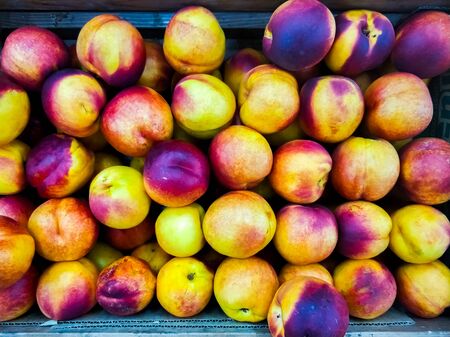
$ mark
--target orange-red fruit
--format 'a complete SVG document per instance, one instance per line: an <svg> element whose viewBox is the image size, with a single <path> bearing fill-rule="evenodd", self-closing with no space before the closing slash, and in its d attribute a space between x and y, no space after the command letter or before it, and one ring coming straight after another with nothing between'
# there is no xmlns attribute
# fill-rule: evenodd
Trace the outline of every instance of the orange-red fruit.
<svg viewBox="0 0 450 337"><path fill-rule="evenodd" d="M166 140L171 138L173 130L173 119L169 105L163 97L153 89L142 86L134 86L123 90L116 95L106 106L103 112L101 123L101 130L107 141L118 151L128 156L136 157L145 156L155 142Z"/></svg>
<svg viewBox="0 0 450 337"><path fill-rule="evenodd" d="M426 129L432 119L433 113L433 106L431 97L427 86L422 80L413 74L396 72L385 75L374 81L368 88L365 93L366 114L365 115L365 126L371 135L391 141L402 140L416 136Z"/></svg>
<svg viewBox="0 0 450 337"><path fill-rule="evenodd" d="M46 29L34 26L25 26L17 29L10 33L6 39L2 49L0 60L1 70L23 87L28 90L36 91L40 90L44 81L51 73L68 65L69 61L69 52L63 41L54 33Z"/></svg>
<svg viewBox="0 0 450 337"><path fill-rule="evenodd" d="M301 101L301 108L299 117L301 126L306 134L321 142L334 143L342 141L351 136L359 125L363 117L364 109L364 100L360 89L356 83L351 79L340 76L322 76L324 77L313 78L309 80L302 86L300 99Z"/></svg>
<svg viewBox="0 0 450 337"><path fill-rule="evenodd" d="M145 66L145 50L143 38L139 32L134 26L114 15L108 14L101 14L88 21L82 28L78 36L76 48L79 61L83 67L101 77L107 83L112 86L121 87L129 86L137 82Z"/></svg>
<svg viewBox="0 0 450 337"><path fill-rule="evenodd" d="M274 238L274 244L280 254L290 263L298 265L303 265L320 262L329 256L333 251L336 246L338 238L338 229L335 217L331 211L324 207L318 206L289 205L281 209L277 215L277 227Z"/></svg>
<svg viewBox="0 0 450 337"><path fill-rule="evenodd" d="M36 296L40 311L48 318L54 320L71 320L87 313L95 306L95 288L97 276L97 270L94 264L87 259L84 258L77 261L61 262L55 263L46 269L39 279Z"/></svg>
<svg viewBox="0 0 450 337"><path fill-rule="evenodd" d="M227 128L216 135L210 145L209 154L212 167L215 174L221 184L230 189L247 189L252 188L259 184L271 171L273 160L272 151L269 144L265 138L256 131L245 126L235 125Z"/></svg>
<svg viewBox="0 0 450 337"><path fill-rule="evenodd" d="M393 304L396 297L397 287L393 276L386 266L374 260L346 260L336 267L334 271L334 284L336 288L343 296L348 304L350 315L362 319L373 319L378 317L388 311Z"/></svg>
<svg viewBox="0 0 450 337"><path fill-rule="evenodd" d="M20 279L10 286L5 288L0 289L0 322L5 321L12 320L21 316L29 310L35 302L36 298L36 290L38 279L38 274L37 270L33 265Z"/></svg>
<svg viewBox="0 0 450 337"><path fill-rule="evenodd" d="M155 231L154 223L147 217L145 220L136 226L126 229L120 229L109 227L105 227L104 237L107 242L112 246L117 249L122 250L130 250L134 249L143 244L147 241L154 235Z"/></svg>
<svg viewBox="0 0 450 337"><path fill-rule="evenodd" d="M75 198L70 197L61 199L51 199L37 207L30 217L28 224L28 229L36 242L36 251L43 257L51 261L70 261L77 260L85 256L94 245L99 233L99 227L86 202Z"/></svg>
<svg viewBox="0 0 450 337"><path fill-rule="evenodd" d="M322 194L332 166L332 160L329 154L325 148L316 142L308 140L295 140L282 145L275 153L273 167L269 179L271 185L277 193L290 202L304 204L312 203L318 200Z"/></svg>
<svg viewBox="0 0 450 337"><path fill-rule="evenodd" d="M98 302L102 308L113 315L124 316L136 314L144 309L149 304L155 293L156 278L151 271L149 265L141 259L129 256L125 256L107 266L100 274L98 278L96 296Z"/></svg>
<svg viewBox="0 0 450 337"><path fill-rule="evenodd" d="M431 137L415 139L403 147L400 152L400 170L399 185L407 198L414 202L429 205L434 205L447 202L450 198L450 144L445 140Z"/></svg>
<svg viewBox="0 0 450 337"><path fill-rule="evenodd" d="M394 147L388 141L381 139L371 139L359 137L352 137L347 140L339 144L332 154L333 162L333 169L331 172L331 180L336 191L348 200L357 200L361 199L369 201L374 201L382 198L392 189L396 182L399 175L400 165L398 154Z"/></svg>

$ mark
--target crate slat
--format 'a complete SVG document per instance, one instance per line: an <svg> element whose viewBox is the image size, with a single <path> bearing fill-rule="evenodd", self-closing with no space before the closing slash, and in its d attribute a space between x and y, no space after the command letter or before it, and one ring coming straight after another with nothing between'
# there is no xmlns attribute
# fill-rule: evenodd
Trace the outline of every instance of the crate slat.
<svg viewBox="0 0 450 337"><path fill-rule="evenodd" d="M216 11L272 11L280 4L284 2L283 0L193 0L168 0L160 1L138 0L92 0L86 1L36 0L2 0L0 3L0 10L61 10L68 11L79 10L102 11L170 11L178 9L187 5L202 5ZM364 8L388 12L409 12L423 5L438 6L450 6L449 0L338 0L322 0L330 9L338 11L356 8Z"/></svg>

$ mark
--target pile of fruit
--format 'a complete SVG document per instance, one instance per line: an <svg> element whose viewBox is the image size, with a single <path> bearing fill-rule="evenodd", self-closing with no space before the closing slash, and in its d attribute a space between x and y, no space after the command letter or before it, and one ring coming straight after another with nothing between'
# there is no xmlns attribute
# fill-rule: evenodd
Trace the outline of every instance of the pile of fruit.
<svg viewBox="0 0 450 337"><path fill-rule="evenodd" d="M262 52L248 48L238 51L224 63L226 37L214 15L203 7L186 7L175 14L166 27L163 44L144 40L136 27L114 15L100 14L84 25L74 46L68 47L54 32L30 25L10 32L1 51L0 105L0 321L13 320L26 312L36 302L43 314L53 320L71 320L88 312L97 304L113 315L131 315L145 309L155 296L163 308L177 317L190 317L202 311L213 295L226 315L238 321L257 322L267 319L272 336L344 336L351 316L363 319L373 319L387 312L397 298L409 312L421 317L438 317L450 304L450 269L439 260L450 243L450 222L439 207L450 199L450 144L441 138L417 138L433 119L433 105L426 81L450 69L450 17L444 12L428 11L413 15L395 30L386 16L369 10L351 10L334 17L326 6L315 0L289 0L274 12L263 35Z"/></svg>

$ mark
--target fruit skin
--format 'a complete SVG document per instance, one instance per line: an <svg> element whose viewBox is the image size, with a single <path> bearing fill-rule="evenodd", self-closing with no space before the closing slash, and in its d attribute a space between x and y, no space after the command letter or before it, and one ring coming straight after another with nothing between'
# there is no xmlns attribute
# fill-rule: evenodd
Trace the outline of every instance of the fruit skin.
<svg viewBox="0 0 450 337"><path fill-rule="evenodd" d="M106 267L100 274L98 278L96 296L98 302L103 309L111 314L119 316L126 316L136 314L145 308L153 298L155 291L156 280L147 263L137 258L129 256L125 256Z"/></svg>
<svg viewBox="0 0 450 337"><path fill-rule="evenodd" d="M10 196L0 197L0 216L5 216L10 218L16 221L22 226L26 228L28 223L28 220L33 211L34 211L35 207L31 201L25 197L21 195L12 195Z"/></svg>
<svg viewBox="0 0 450 337"><path fill-rule="evenodd" d="M171 112L170 107L163 97L153 89L141 86L134 86L123 90L116 95L106 106L103 113L101 121L101 130L108 142L118 151L125 155L134 157L145 156L155 142L167 140L172 137L173 129L173 118Z"/></svg>
<svg viewBox="0 0 450 337"><path fill-rule="evenodd" d="M123 257L123 254L119 251L105 243L98 240L96 243L88 254L87 257L96 267L99 272L101 271L110 264L115 261Z"/></svg>
<svg viewBox="0 0 450 337"><path fill-rule="evenodd" d="M195 137L205 139L211 138L224 128L230 124L236 109L236 101L233 93L229 87L223 82L212 75L204 74L193 74L182 78L176 85L173 91L171 108L174 117L181 128L189 134Z"/></svg>
<svg viewBox="0 0 450 337"><path fill-rule="evenodd" d="M395 273L398 289L398 299L407 310L417 316L424 318L433 318L441 315L446 308L450 306L450 270L445 264L438 260L433 262L425 264L405 264L399 267Z"/></svg>
<svg viewBox="0 0 450 337"><path fill-rule="evenodd" d="M203 220L203 232L206 240L211 247L219 253L230 257L241 258L247 258L254 255L265 247L271 240L275 234L276 224L276 220L275 215L271 207L264 198L253 192L247 191L232 191L220 197L213 202L208 209Z"/></svg>
<svg viewBox="0 0 450 337"><path fill-rule="evenodd" d="M130 164L129 166L133 168L142 173L143 173L145 161L145 157L133 157L130 162Z"/></svg>
<svg viewBox="0 0 450 337"><path fill-rule="evenodd" d="M109 227L119 229L126 229L134 227L140 224L147 217L150 207L151 201L144 189L142 174L135 169L125 166L112 166L102 171L92 180L89 190L89 205L94 216L101 222Z"/></svg>
<svg viewBox="0 0 450 337"><path fill-rule="evenodd" d="M263 136L253 129L240 125L233 125L218 133L211 142L209 150L209 155L212 168L215 175L221 184L230 189L249 189L258 185L270 172L272 167L273 161L272 151L268 142Z"/></svg>
<svg viewBox="0 0 450 337"><path fill-rule="evenodd" d="M416 136L426 129L432 119L433 113L433 105L429 90L423 81L415 75L408 73L395 72L382 76L373 82L368 88L365 93L366 112L365 117L364 124L370 134L374 136L390 141L402 140Z"/></svg>
<svg viewBox="0 0 450 337"><path fill-rule="evenodd" d="M285 128L294 121L298 114L300 106L300 101L297 82L294 76L287 72L273 65L264 64L256 67L245 74L241 80L238 97L239 115L243 124L254 129L263 134L270 134L280 131Z"/></svg>
<svg viewBox="0 0 450 337"><path fill-rule="evenodd" d="M29 269L19 280L9 287L0 289L0 322L16 319L26 313L33 305L36 299L36 291L38 279L38 274L37 270L33 265Z"/></svg>
<svg viewBox="0 0 450 337"><path fill-rule="evenodd" d="M241 81L245 74L252 69L257 66L268 63L268 61L264 55L259 51L252 48L244 48L237 52L225 62L223 74L224 74L224 81L230 88L233 92L236 97L238 96L239 89Z"/></svg>
<svg viewBox="0 0 450 337"><path fill-rule="evenodd" d="M410 72L422 78L429 78L434 77L444 72L450 68L450 19L447 13L436 11L425 11L416 14L407 19L397 30L395 43L391 58L395 66L399 71Z"/></svg>
<svg viewBox="0 0 450 337"><path fill-rule="evenodd" d="M105 91L99 82L90 74L80 70L72 69L64 69L53 74L45 81L41 93L43 108L48 118L58 130L72 136L79 137L85 137L94 134L99 129L99 119L100 113L106 102L106 95Z"/></svg>
<svg viewBox="0 0 450 337"><path fill-rule="evenodd" d="M172 140L159 143L152 147L147 155L144 166L144 183L145 189L150 198L158 203L167 207L181 207L186 206L194 202L204 194L208 188L210 171L207 157L194 145L184 141L178 140Z"/></svg>
<svg viewBox="0 0 450 337"><path fill-rule="evenodd" d="M13 140L13 141L0 147L0 195L8 195L15 194L22 191L26 186L26 175L24 163L27 159L29 148L26 144L18 140Z"/></svg>
<svg viewBox="0 0 450 337"><path fill-rule="evenodd" d="M237 321L246 322L259 322L266 319L268 310L273 297L279 286L277 276L275 271L271 265L263 259L256 257L251 257L243 259L228 258L223 261L218 268L214 277L214 295L221 308L227 316Z"/></svg>
<svg viewBox="0 0 450 337"><path fill-rule="evenodd" d="M173 70L165 58L162 47L159 43L152 41L145 41L146 60L145 67L139 79L138 84L151 88L161 93L168 89L170 87L172 76L174 71Z"/></svg>
<svg viewBox="0 0 450 337"><path fill-rule="evenodd" d="M347 260L338 265L334 271L334 282L335 288L344 296L349 308L349 312L351 316L363 319L373 319L378 317L387 312L394 302L397 289L394 277L388 269L382 264L375 260L368 259L364 260Z"/></svg>
<svg viewBox="0 0 450 337"><path fill-rule="evenodd" d="M0 216L0 289L6 288L11 286L21 278L27 271L30 268L35 251L35 243L33 238L29 233L26 228L22 226L14 220L4 216Z"/></svg>
<svg viewBox="0 0 450 337"><path fill-rule="evenodd" d="M352 201L340 205L334 211L339 228L339 239L337 247L339 253L349 258L356 259L367 259L375 257L384 251L389 246L389 237L392 227L392 220L388 213L376 204L365 201Z"/></svg>
<svg viewBox="0 0 450 337"><path fill-rule="evenodd" d="M163 265L157 276L157 298L162 307L171 314L177 317L191 317L201 312L207 305L213 293L213 279L214 275L203 262L191 257L176 257Z"/></svg>
<svg viewBox="0 0 450 337"><path fill-rule="evenodd" d="M75 138L62 134L52 134L43 139L30 151L26 165L26 173L28 182L36 189L42 198L60 198L65 197L73 193L82 187L91 178L94 168L94 154L86 148Z"/></svg>
<svg viewBox="0 0 450 337"><path fill-rule="evenodd" d="M113 166L118 166L122 165L122 163L120 159L116 156L115 155L103 152L96 152L95 154L94 175L96 175L106 168Z"/></svg>
<svg viewBox="0 0 450 337"><path fill-rule="evenodd" d="M382 64L389 56L394 45L395 39L395 33L392 24L387 17L378 12L367 10L351 10L342 13L336 17L336 36L332 47L325 59L327 66L335 73L341 74L345 76L356 76L368 70L374 69Z"/></svg>
<svg viewBox="0 0 450 337"><path fill-rule="evenodd" d="M169 254L178 257L186 257L193 256L201 250L205 244L205 240L202 230L202 223L205 212L201 205L194 203L187 206L174 208L168 207L163 210L158 217L155 224L155 232L158 243L163 250Z"/></svg>
<svg viewBox="0 0 450 337"><path fill-rule="evenodd" d="M447 217L440 211L430 206L425 205L413 204L399 209L391 215L393 227L390 236L390 249L399 257L403 260L410 263L429 263L441 257L447 249L450 243L450 223Z"/></svg>
<svg viewBox="0 0 450 337"><path fill-rule="evenodd" d="M0 60L0 67L2 71L20 85L27 90L36 91L40 90L45 79L53 72L59 69L65 68L69 63L69 53L67 48L63 41L54 33L46 29L34 26L25 26L17 29L10 33L6 39L2 49Z"/></svg>
<svg viewBox="0 0 450 337"><path fill-rule="evenodd" d="M76 48L78 58L82 66L91 72L101 77L107 84L117 87L127 87L137 82L144 69L146 60L146 56L143 38L137 29L132 25L116 16L109 14L101 14L88 21L81 29L78 36Z"/></svg>
<svg viewBox="0 0 450 337"><path fill-rule="evenodd" d="M0 146L8 144L20 135L27 125L30 115L30 102L27 94L25 90L10 80L0 72L0 120L9 122L2 126L2 132L0 135Z"/></svg>
<svg viewBox="0 0 450 337"><path fill-rule="evenodd" d="M274 155L273 167L269 177L270 184L279 195L290 202L304 204L312 203L318 200L323 193L332 165L332 161L331 157L325 148L318 143L308 140L296 140L286 143L278 148Z"/></svg>
<svg viewBox="0 0 450 337"><path fill-rule="evenodd" d="M144 244L138 247L133 251L131 255L135 257L139 258L143 260L149 264L150 268L154 275L158 275L159 272L163 265L167 263L168 261L172 259L172 256L167 253L161 248L157 242L149 242L151 243Z"/></svg>
<svg viewBox="0 0 450 337"><path fill-rule="evenodd" d="M323 265L316 263L304 265L294 265L289 263L284 265L278 275L278 278L280 285L286 282L299 277L313 277L321 280L333 286L333 279L330 273Z"/></svg>
<svg viewBox="0 0 450 337"><path fill-rule="evenodd" d="M85 256L94 245L98 237L99 231L99 227L86 202L75 198L69 197L60 199L51 199L45 202L36 208L30 217L28 224L28 230L35 240L36 244L36 251L44 258L51 261L72 261L77 260Z"/></svg>
<svg viewBox="0 0 450 337"><path fill-rule="evenodd" d="M343 337L347 330L349 323L349 311L346 303L344 299L336 290L333 286L326 282L312 277L298 277L282 284L275 295L269 309L267 319L270 333L275 337L292 337L303 336L326 337Z"/></svg>
<svg viewBox="0 0 450 337"><path fill-rule="evenodd" d="M285 128L280 131L265 136L270 145L274 147L278 147L288 142L299 139L305 138L305 135L299 124L297 120L295 120Z"/></svg>
<svg viewBox="0 0 450 337"><path fill-rule="evenodd" d="M364 112L364 100L361 91L356 83L351 79L340 76L333 75L313 78L307 81L302 87L300 96L301 106L299 117L301 127L306 134L321 142L332 143L343 141L352 135L359 125L362 120Z"/></svg>
<svg viewBox="0 0 450 337"><path fill-rule="evenodd" d="M104 149L108 144L104 136L100 130L100 128L97 132L90 136L84 137L80 139L81 143L86 146L89 150L94 151L99 151Z"/></svg>
<svg viewBox="0 0 450 337"><path fill-rule="evenodd" d="M335 217L331 211L324 207L315 205L316 206L289 205L282 208L277 215L277 226L274 238L274 244L279 253L291 264L302 265L319 262L327 258L333 251L336 246L338 238L338 229Z"/></svg>
<svg viewBox="0 0 450 337"><path fill-rule="evenodd" d="M320 62L326 55L332 46L335 36L336 30L336 26L334 18L330 10L320 2L315 0L289 0L280 5L273 13L265 29L262 45L264 54L274 63L283 68L292 71L296 71L314 66ZM320 22L320 27L316 24Z"/></svg>
<svg viewBox="0 0 450 337"><path fill-rule="evenodd" d="M105 240L113 247L120 250L131 250L136 248L152 238L155 233L155 227L154 222L147 217L139 224L137 226L126 229L118 229L109 227L105 228L104 235Z"/></svg>
<svg viewBox="0 0 450 337"><path fill-rule="evenodd" d="M39 308L44 315L50 319L55 320L70 320L83 315L90 311L96 305L95 295L97 275L97 269L88 259L84 258L77 261L61 262L55 263L45 270L39 279L36 296Z"/></svg>
<svg viewBox="0 0 450 337"><path fill-rule="evenodd" d="M345 198L349 200L357 200L362 199L368 201L375 201L387 195L394 186L399 175L400 163L398 155L394 147L388 141L381 139L371 139L359 137L352 137L339 144L332 154L333 162L333 169L330 174L332 183L337 192Z"/></svg>
<svg viewBox="0 0 450 337"><path fill-rule="evenodd" d="M205 8L200 6L187 6L176 12L167 25L164 36L163 46L164 54L168 62L173 68L177 72L181 74L204 73L209 73L220 67L224 58L225 52L225 35L216 18L212 12Z"/></svg>
<svg viewBox="0 0 450 337"><path fill-rule="evenodd" d="M449 168L450 162L450 144L446 141L442 139L429 137L416 139L404 146L399 153L400 159L400 174L398 184L408 199L416 203L431 205L441 204L447 202L450 198L450 172Z"/></svg>

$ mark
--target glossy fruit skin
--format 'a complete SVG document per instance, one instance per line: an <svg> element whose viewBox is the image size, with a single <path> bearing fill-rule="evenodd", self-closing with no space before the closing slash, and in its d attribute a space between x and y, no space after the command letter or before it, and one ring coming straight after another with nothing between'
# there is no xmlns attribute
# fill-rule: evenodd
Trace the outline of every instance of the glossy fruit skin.
<svg viewBox="0 0 450 337"><path fill-rule="evenodd" d="M141 259L129 256L125 256L108 265L99 275L97 282L96 298L101 307L106 311L111 314L119 316L127 316L135 314L143 310L150 302L154 295L155 291L156 279L147 263Z"/></svg>
<svg viewBox="0 0 450 337"><path fill-rule="evenodd" d="M432 318L437 317L442 314L445 309L450 305L450 270L445 264L437 260L426 264L404 264L398 268L395 275L398 287L398 298L401 304L410 312L419 317L426 318Z"/></svg>
<svg viewBox="0 0 450 337"><path fill-rule="evenodd" d="M179 140L171 140L155 144L147 154L144 166L144 183L145 189L150 198L160 204L169 207L179 207L186 206L194 202L206 192L209 184L209 176L210 172L208 160L204 153L193 144Z"/></svg>
<svg viewBox="0 0 450 337"><path fill-rule="evenodd" d="M267 246L274 236L276 227L276 217L269 203L263 197L253 192L240 190L238 191L233 191L223 195L214 201L207 210L202 225L205 238L209 245L220 254L236 258L247 258L253 256Z"/></svg>
<svg viewBox="0 0 450 337"><path fill-rule="evenodd" d="M407 19L397 30L395 43L391 58L396 68L400 71L410 72L422 78L429 78L437 76L450 68L450 20L448 13L436 11L424 11L416 14Z"/></svg>
<svg viewBox="0 0 450 337"><path fill-rule="evenodd" d="M132 86L121 91L108 102L102 114L100 125L101 131L107 141L118 151L126 156L137 157L141 157L146 155L154 143L170 139L173 132L173 117L168 103L159 93L150 88L142 86Z"/></svg>
<svg viewBox="0 0 450 337"><path fill-rule="evenodd" d="M376 138L382 138L389 141L393 141L404 140L418 135L427 128L432 119L433 113L433 102L428 88L424 82L419 78L411 73L399 72L394 72L382 76L372 82L365 92L365 108L364 125L370 135Z"/></svg>
<svg viewBox="0 0 450 337"><path fill-rule="evenodd" d="M333 186L340 195L349 200L358 200L375 201L380 199L388 194L394 186L398 178L400 169L400 161L396 150L388 141L381 139L372 139L353 136L338 145L332 153L333 165L333 169L330 175Z"/></svg>
<svg viewBox="0 0 450 337"><path fill-rule="evenodd" d="M95 266L88 259L84 258L76 261L58 262L53 264L44 271L39 280L36 293L37 301L40 311L48 318L54 320L70 320L81 316L89 312L96 305L95 294L95 290L98 273Z"/></svg>
<svg viewBox="0 0 450 337"><path fill-rule="evenodd" d="M227 258L220 264L216 272L214 280L214 294L221 308L227 316L237 321L244 322L259 322L266 319L270 304L279 284L276 273L272 266L264 260L255 256L243 259L233 258Z"/></svg>
<svg viewBox="0 0 450 337"><path fill-rule="evenodd" d="M269 144L265 138L256 131L248 127L241 125L233 125L218 133L211 142L209 150L209 157L214 174L222 185L232 190L251 189L260 183L270 173L273 162L273 158L272 151Z"/></svg>
<svg viewBox="0 0 450 337"><path fill-rule="evenodd" d="M67 48L63 41L54 33L49 30L35 26L24 26L15 30L9 34L5 41L1 54L0 69L7 75L13 79L20 85L27 90L34 91L39 91L46 78L53 72L59 69L65 68L69 63L69 53Z"/></svg>
<svg viewBox="0 0 450 337"><path fill-rule="evenodd" d="M402 207L391 214L393 227L390 236L390 249L399 257L406 262L419 264L432 262L441 257L449 247L450 243L450 222L446 215L437 209L431 206L419 204L413 204Z"/></svg>
<svg viewBox="0 0 450 337"><path fill-rule="evenodd" d="M63 134L52 134L43 139L30 151L26 166L27 179L31 186L37 189L40 196L44 198L60 198L68 196L81 188L92 176L94 169L94 164L95 158L93 153L82 145L77 139Z"/></svg>
<svg viewBox="0 0 450 337"><path fill-rule="evenodd" d="M324 147L318 143L310 140L295 140L284 144L277 149L274 154L274 161L272 170L269 176L269 180L271 185L276 192L285 199L292 203L305 204L309 204L318 200L322 195L332 167L332 159L330 155Z"/></svg>
<svg viewBox="0 0 450 337"><path fill-rule="evenodd" d="M450 144L444 139L429 137L426 137L413 140L401 148L399 153L400 159L400 173L398 185L406 198L416 203L431 205L441 204L447 202L450 198L450 170L448 169L450 158Z"/></svg>
<svg viewBox="0 0 450 337"><path fill-rule="evenodd" d="M162 266L158 274L156 290L158 300L162 307L171 314L177 317L191 317L201 312L207 305L213 293L213 282L214 274L204 263L193 257L175 257Z"/></svg>
<svg viewBox="0 0 450 337"><path fill-rule="evenodd" d="M387 17L378 12L367 10L351 10L339 14L336 18L336 37L333 45L325 60L328 67L335 73L353 77L379 66L388 58L394 45L395 39L395 33L392 24Z"/></svg>
<svg viewBox="0 0 450 337"><path fill-rule="evenodd" d="M12 81L6 76L0 73L0 119L3 120L8 121L7 125L2 125L2 132L0 135L0 146L8 144L20 135L27 125L30 117L30 101L27 92L21 87Z"/></svg>
<svg viewBox="0 0 450 337"><path fill-rule="evenodd" d="M165 30L163 46L164 54L168 62L173 68L177 72L183 75L197 73L211 73L221 65L225 55L225 35L219 23L213 13L204 7L198 6L187 6L176 12L169 22Z"/></svg>
<svg viewBox="0 0 450 337"><path fill-rule="evenodd" d="M126 87L136 83L144 70L146 59L146 55L144 41L138 30L128 22L114 15L108 14L102 14L94 17L83 26L79 33L77 40L76 48L78 59L83 67L89 71L101 77L108 85L116 87Z"/></svg>
<svg viewBox="0 0 450 337"><path fill-rule="evenodd" d="M348 304L349 310L351 316L363 319L373 319L380 316L389 310L393 304L396 297L397 288L394 277L386 266L377 261L372 259L360 260L351 260L349 259L339 264L335 269L333 274L335 287L343 296Z"/></svg>
<svg viewBox="0 0 450 337"><path fill-rule="evenodd" d="M294 337L303 336L326 337L343 337L347 330L349 323L349 310L345 301L341 294L339 294L333 286L326 282L313 277L301 277L293 279L282 284L276 293L270 306L267 318L270 333L275 337Z"/></svg>
<svg viewBox="0 0 450 337"><path fill-rule="evenodd" d="M336 28L334 17L328 8L320 2L315 0L289 0L280 5L273 13L266 27L262 43L264 53L268 59L284 69L291 71L296 71L314 66L320 62L326 55L330 49L335 38ZM322 23L317 26L317 22Z"/></svg>
<svg viewBox="0 0 450 337"><path fill-rule="evenodd" d="M346 77L333 75L313 78L307 81L302 87L300 96L301 106L299 117L301 127L306 134L321 142L330 143L335 143L340 142L350 137L355 131L363 119L364 109L364 98L357 84L352 80Z"/></svg>
<svg viewBox="0 0 450 337"><path fill-rule="evenodd" d="M0 322L13 320L23 315L32 307L36 300L36 291L39 275L36 267L32 266L30 268L20 279L10 286L5 288L0 288Z"/></svg>
<svg viewBox="0 0 450 337"><path fill-rule="evenodd" d="M335 248L338 241L338 227L333 213L325 207L318 205L305 206L301 205L289 205L282 208L277 215L277 226L273 242L279 253L290 263L297 265L304 265L321 262L329 256Z"/></svg>

